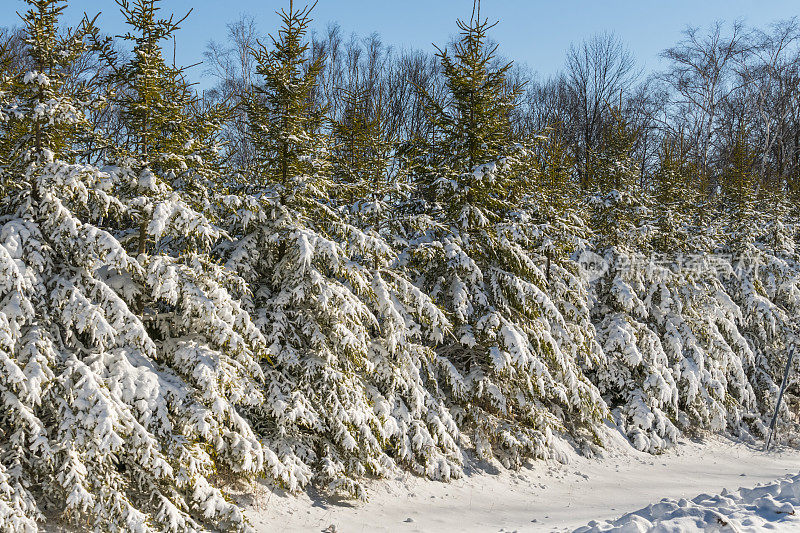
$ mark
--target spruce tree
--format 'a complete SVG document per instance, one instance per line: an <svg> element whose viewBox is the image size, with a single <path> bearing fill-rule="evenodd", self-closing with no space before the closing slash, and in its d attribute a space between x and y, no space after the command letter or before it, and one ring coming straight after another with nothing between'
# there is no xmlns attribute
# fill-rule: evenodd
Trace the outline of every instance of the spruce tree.
<svg viewBox="0 0 800 533"><path fill-rule="evenodd" d="M603 256L608 265L605 275L594 281L591 288L595 303L591 314L608 364L591 373L612 410L615 421L637 449L656 453L675 443L680 431L696 429L747 431L741 419L754 408L753 381L745 374L754 354L736 324L738 310L724 291L718 271L721 265L710 253L714 252L713 231L698 230L687 205L692 196L693 180L698 180L690 165L666 145L652 193L637 186L639 174L629 155L635 139L627 125L615 113L617 123L608 128L595 158L595 181L605 187L590 197L595 250Z"/></svg>
<svg viewBox="0 0 800 533"><path fill-rule="evenodd" d="M284 202L294 202L294 195L310 188L312 197L317 191L324 192L325 181L320 172L328 163L324 147L326 140L321 130L325 116L325 110L314 98L315 84L324 64L324 57L309 58L309 44L305 40L313 5L295 11L292 0L288 11L283 10L279 13L282 25L276 37L271 37L271 47L260 43L254 51L256 70L262 81L254 87L245 104L251 137L258 163L252 174L260 176L258 185L276 185Z"/></svg>
<svg viewBox="0 0 800 533"><path fill-rule="evenodd" d="M312 7L283 11L277 37L253 51L261 81L243 99L256 156L248 168L226 168L217 135L229 110L199 98L180 67L167 64L162 48L184 21L161 16L159 0L117 0L130 29L123 37L132 53L122 65L91 19L68 31L59 27L64 0L27 0L23 52L0 46L0 517L2 531L32 531L45 519L101 530L246 530L243 512L226 497L219 482L260 478L293 492L313 482L363 498L363 476L389 474L399 467L442 481L460 475L464 450L517 467L529 457L561 457L566 442L590 453L603 443L602 421L609 417L636 449L656 453L699 429L764 435L789 347L797 343L796 317L800 311L800 263L796 211L786 199L760 186L746 129L735 130L716 176L700 176L680 145L664 142L654 174L645 176L632 155L637 133L615 108L587 167L596 190L579 192L568 151L556 134L516 139L511 118L520 87L508 83L510 64L499 63L486 20L459 21L460 39L438 54L447 93L444 101L419 89L428 115L421 135L399 147L389 135L382 103L356 91L345 95L344 113L333 121L318 98L323 61L306 41ZM92 53L112 62L107 88L92 85L76 66ZM87 117L108 110L120 142L113 142ZM579 263L599 257L606 270L590 273ZM711 177L718 183L716 206L705 198Z"/></svg>
<svg viewBox="0 0 800 533"><path fill-rule="evenodd" d="M247 105L253 141L259 151L256 166L248 171L249 185L225 200L231 211L226 226L237 241L219 246L227 267L247 278L253 294L248 304L271 348L270 364L264 366L268 381L263 406L254 410L264 442L275 452L285 471L272 475L277 482L293 491L312 481L327 484L329 489L364 496L359 478L365 474L382 475L401 463L419 474L440 480L460 475L459 434L451 415L429 382L432 353L427 345L441 339L450 326L443 313L394 266L395 252L376 231L365 232L352 223L330 195L331 166L324 136L318 131L320 110L310 100L321 58L305 69L307 44L302 41L309 23L310 7L297 11L290 2L290 10L279 13L283 24L270 50L262 48L255 53L262 79Z"/></svg>
<svg viewBox="0 0 800 533"><path fill-rule="evenodd" d="M598 148L590 154L587 172L596 188L588 197L590 225L594 233L593 250L603 258L606 268L602 276L595 280L591 288L596 302L592 309L598 339L607 362L590 374L612 411L616 422L637 449L656 452L674 442L678 433L670 417L676 411L677 393L667 357L656 334L647 327L647 310L638 297L641 268L649 260L649 251L646 247L652 204L649 194L638 187L639 170L631 156L636 134L618 110L611 111L612 120L604 127Z"/></svg>
<svg viewBox="0 0 800 533"><path fill-rule="evenodd" d="M161 44L174 37L185 17L177 21L159 16L159 0L116 0L130 29L121 38L132 43L132 56L128 62L117 67L112 78L116 91L111 100L118 111L127 135L127 142L113 154L119 166L118 172L129 185L126 192L139 220L139 233L136 239L136 253L143 253L159 246L159 239L167 224L178 230L171 237L171 245L192 251L211 245L218 233L206 218L212 213L210 191L220 186L217 132L225 115L222 106L205 106L189 85L182 68L166 65Z"/></svg>
<svg viewBox="0 0 800 533"><path fill-rule="evenodd" d="M391 218L398 202L405 197L407 190L397 172L392 174L392 158L396 143L388 136L385 111L380 101L371 101L363 90L345 94L344 117L332 123L332 171L338 190L335 201L348 211L353 222L364 229L385 234L394 229Z"/></svg>
<svg viewBox="0 0 800 533"><path fill-rule="evenodd" d="M596 150L590 154L588 172L592 177L591 182L595 184L595 189L589 199L592 219L592 228L598 233L598 246L615 246L634 250L647 241L643 237L648 227L652 201L649 191L643 190L639 183L640 169L632 155L636 134L618 109L611 112L612 119L603 130L601 142Z"/></svg>
<svg viewBox="0 0 800 533"><path fill-rule="evenodd" d="M128 185L113 165L101 170L80 160L76 148L84 134L93 134L85 116L95 100L71 93L64 81L75 59L97 41L93 25L87 20L76 30L60 31L57 22L65 4L56 0L31 0L25 17L26 51L34 70L21 72L14 79L2 112L14 127L4 127L4 144L17 147L3 173L4 182L17 183L3 200L0 217L0 355L5 370L0 379L5 394L0 426L5 437L0 447L4 490L0 492L12 513L2 516L4 530L30 530L46 514L71 523L106 530L197 530L204 526L238 529L246 526L241 510L229 503L210 479L220 470L245 475L260 471L265 460L261 445L238 408L261 401L259 358L267 351L264 339L232 295L242 284L199 256L173 256L165 253L129 255L123 243L136 229L126 225L138 207L125 195Z"/></svg>
<svg viewBox="0 0 800 533"><path fill-rule="evenodd" d="M737 328L747 342L747 357L740 358L743 370L753 387L755 401L751 412L745 412L744 417L748 427L763 436L766 430L759 418L752 413L756 410L769 412L774 409L777 383L781 380L788 349L797 342L797 332L794 318L800 310L795 297L797 256L794 243L797 232L788 206L781 194L771 193L763 189L755 167L756 153L748 138L746 126L740 126L735 131L725 154L725 163L719 178L716 218L713 222L716 232L718 249L729 262L727 268L719 272L720 283L740 314L735 315Z"/></svg>
<svg viewBox="0 0 800 533"><path fill-rule="evenodd" d="M417 156L432 163L432 172L419 172L420 162L413 162L417 167L416 180L431 209L442 204L448 212L451 220L463 214L463 209L472 204L484 204L488 213L504 210L502 202L494 203L504 193L497 188L504 188L510 194L513 181L508 179L501 183L482 183L480 175L472 172L479 165L495 162L505 155L512 144L511 114L522 88L518 86L509 86L506 76L512 66L510 62L495 68L497 45L488 44L488 32L496 25L480 19L479 14L469 22L457 20L461 38L454 43L451 53L447 48L438 50L437 56L440 62L448 96L444 106L421 86L417 88L423 101L433 138L424 142Z"/></svg>
<svg viewBox="0 0 800 533"><path fill-rule="evenodd" d="M426 157L435 163L420 172L416 166L413 176L433 220L412 239L403 255L406 267L413 273L419 286L450 313L454 326L453 335L437 348L440 386L446 391L458 420L481 458L497 457L507 465L516 467L527 457L559 456L557 434L568 426L576 437L606 413L598 392L583 376L577 364L579 345L565 319L546 291L545 259L534 250L530 222L521 204L534 176L526 173L527 149L513 143L510 116L519 88L508 88L506 77L510 64L494 69L496 47L487 45L489 23L478 18L457 23L462 32L451 56L447 50L439 52L448 93L448 107L441 107L427 94L428 117L436 139Z"/></svg>
<svg viewBox="0 0 800 533"><path fill-rule="evenodd" d="M590 279L585 272L589 260L596 259L590 238L592 233L586 221L585 208L578 181L574 175L572 158L566 146L551 127L531 140L533 156L528 163L526 191L519 208L523 218L518 223L528 230L529 238L526 247L542 267L546 282L546 292L564 318L576 351L576 361L586 376L606 363L604 353L597 341L597 335L591 316Z"/></svg>
<svg viewBox="0 0 800 533"><path fill-rule="evenodd" d="M745 127L739 127L730 145L723 170L719 179L719 186L722 201L728 209L734 210L742 216L747 216L754 207L754 203L757 197L758 187L758 180L755 167L756 155L747 138Z"/></svg>
<svg viewBox="0 0 800 533"><path fill-rule="evenodd" d="M11 38L9 38L0 43L0 109L8 109L11 98L11 92L15 75L16 59L13 54ZM12 147L11 143L12 136L10 131L14 127L9 122L8 117L0 117L0 161L0 167L6 167L12 158ZM13 185L13 183L4 181L10 177L6 174L0 177L0 197L7 197L7 188Z"/></svg>
<svg viewBox="0 0 800 533"><path fill-rule="evenodd" d="M549 283L551 262L570 257L586 238L586 228L580 208L580 199L578 185L572 174L573 162L563 142L548 128L542 134L532 137L531 156L526 162L528 166L526 191L523 197L521 208L530 218L531 223L535 224L537 236L534 240L537 251L545 257L545 273Z"/></svg>
<svg viewBox="0 0 800 533"><path fill-rule="evenodd" d="M697 168L690 162L685 153L682 140L678 142L664 140L659 153L659 163L653 177L656 221L658 238L654 245L657 250L666 253L676 253L681 250L691 249L692 235L698 233L697 220L697 212L695 207L700 201L700 194Z"/></svg>

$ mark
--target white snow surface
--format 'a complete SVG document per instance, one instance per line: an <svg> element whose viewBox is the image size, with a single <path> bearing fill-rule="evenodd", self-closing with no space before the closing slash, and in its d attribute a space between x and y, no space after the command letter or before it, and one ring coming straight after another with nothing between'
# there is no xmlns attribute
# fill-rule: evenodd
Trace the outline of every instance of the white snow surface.
<svg viewBox="0 0 800 533"><path fill-rule="evenodd" d="M718 495L701 494L691 500L683 499L677 500L665 498L660 502L612 521L601 523L593 521L586 527L578 528L575 533L594 533L615 532L626 533L652 531L656 532L697 531L726 531L730 532L775 530L792 531L800 530L800 520L795 513L795 506L800 507L800 473L752 488L742 488L732 493L725 489Z"/></svg>
<svg viewBox="0 0 800 533"><path fill-rule="evenodd" d="M551 461L533 461L517 472L491 464L475 462L465 465L466 477L447 483L430 481L406 474L368 484L367 502L326 498L310 490L298 496L267 488L242 496L240 503L247 507L246 513L256 531L352 533L369 532L457 532L602 531L723 531L800 531L800 518L788 513L800 503L800 449L784 447L765 453L761 448L717 436L710 436L701 440L681 439L678 445L659 455L643 454L620 442L604 450L602 457L588 458L573 454L566 465Z"/></svg>

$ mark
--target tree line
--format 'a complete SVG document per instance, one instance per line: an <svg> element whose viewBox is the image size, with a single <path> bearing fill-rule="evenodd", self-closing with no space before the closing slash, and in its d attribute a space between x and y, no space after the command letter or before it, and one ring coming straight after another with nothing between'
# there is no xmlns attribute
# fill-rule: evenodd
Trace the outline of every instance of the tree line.
<svg viewBox="0 0 800 533"><path fill-rule="evenodd" d="M796 199L795 24L787 21L760 33L737 25L686 31L684 41L665 52L670 70L642 80L630 55L613 35L602 35L570 49L564 74L542 83L501 57L479 5L457 23L457 38L432 53L392 50L374 36L344 40L335 25L322 37L309 33L313 6L285 6L277 31L263 37L248 18L231 25L229 43L209 45L206 65L219 80L215 89L198 94L186 70L169 59L179 29L192 19L164 13L160 0L116 0L128 28L122 36L106 36L97 17L86 16L74 29L60 24L66 0L27 0L21 28L4 31L0 44L0 437L0 530L31 531L50 519L107 530L172 531L249 528L244 512L226 493L230 482L258 479L292 492L314 484L326 490L365 498L365 480L401 469L443 482L460 476L472 456L516 469L535 458L566 459L572 450L594 455L620 431L637 450L659 454L683 436L725 431L750 441L764 436L800 311L800 264Z"/></svg>

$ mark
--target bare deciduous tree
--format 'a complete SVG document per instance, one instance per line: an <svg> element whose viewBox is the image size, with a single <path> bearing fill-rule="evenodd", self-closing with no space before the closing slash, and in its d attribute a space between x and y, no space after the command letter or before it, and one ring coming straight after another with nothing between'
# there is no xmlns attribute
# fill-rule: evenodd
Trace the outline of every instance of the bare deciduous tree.
<svg viewBox="0 0 800 533"><path fill-rule="evenodd" d="M662 56L670 61L670 66L661 78L673 89L675 110L673 115L681 118L676 125L682 132L687 128L695 145L702 172L708 172L713 137L717 124L720 105L736 88L736 80L732 79L733 66L749 45L744 26L738 22L733 24L730 34L725 34L723 25L717 22L706 33L695 27L689 27L683 31L684 38L675 46L663 52Z"/></svg>
<svg viewBox="0 0 800 533"><path fill-rule="evenodd" d="M596 148L602 126L608 116L609 107L630 89L636 78L634 58L621 41L612 33L605 33L594 36L578 46L572 46L568 52L566 66L566 77L573 110L572 117L577 134L574 149L577 167L582 186L588 186L588 164L591 152Z"/></svg>

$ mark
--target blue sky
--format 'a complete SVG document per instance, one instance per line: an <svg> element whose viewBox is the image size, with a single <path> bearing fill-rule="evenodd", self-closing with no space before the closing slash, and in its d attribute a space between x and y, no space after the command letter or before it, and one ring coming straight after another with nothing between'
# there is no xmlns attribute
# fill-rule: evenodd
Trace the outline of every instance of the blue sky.
<svg viewBox="0 0 800 533"><path fill-rule="evenodd" d="M628 45L642 68L648 71L659 68L658 52L678 41L681 31L687 24L705 26L716 20L730 21L741 19L752 25L763 27L778 19L789 18L800 14L800 2L792 0L483 0L482 15L500 21L493 31L493 36L501 45L500 52L505 56L525 64L545 77L562 67L568 45L600 32L613 31ZM432 43L445 43L456 31L455 18L470 16L473 0L320 0L313 14L315 29L322 31L329 22L337 21L347 34L354 32L364 35L377 31L388 45L432 50ZM227 25L244 13L253 14L263 32L273 32L277 23L275 10L288 5L288 0L163 0L161 10L184 14L189 8L195 8L178 36L177 63L185 65L199 62L209 39L224 40ZM76 22L84 11L94 14L102 12L99 20L108 31L121 32L123 28L115 0L69 0L67 22ZM15 12L25 9L23 0L0 0L0 25L15 25L18 19ZM212 80L201 79L203 69L202 65L193 70L192 77L206 87Z"/></svg>

